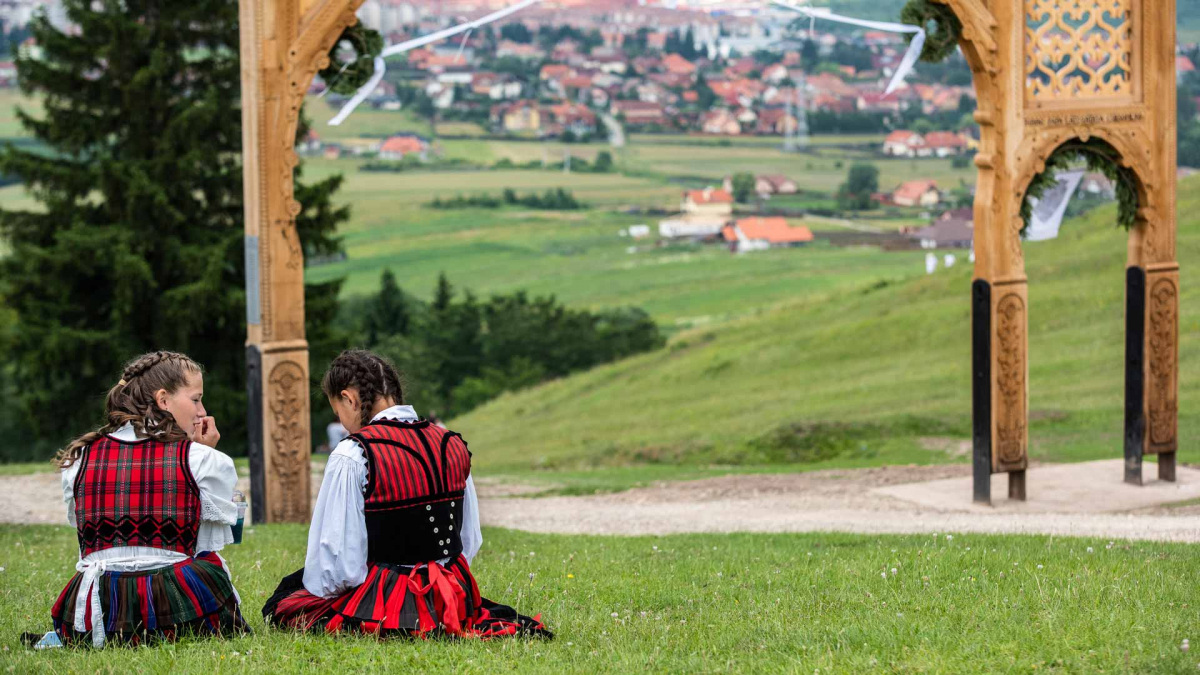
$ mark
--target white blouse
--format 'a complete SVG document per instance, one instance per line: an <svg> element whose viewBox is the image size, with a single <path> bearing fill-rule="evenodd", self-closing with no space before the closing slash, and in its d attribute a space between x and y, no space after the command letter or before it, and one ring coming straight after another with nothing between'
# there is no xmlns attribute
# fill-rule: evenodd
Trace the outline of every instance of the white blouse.
<svg viewBox="0 0 1200 675"><path fill-rule="evenodd" d="M189 467L200 491L202 513L195 553L207 551L216 552L233 542L231 528L237 521L237 507L232 500L234 488L238 479L233 459L214 448L193 442L189 450ZM152 570L177 563L190 557L179 552L145 546L123 546L99 550L81 558L75 568L84 575L83 588L87 590L78 594L74 628L80 632L85 632L84 616L87 599L92 598L93 642L96 646L104 645L103 612L99 597L99 585L94 583L98 576L108 571L125 572ZM76 527L74 485L81 463L77 461L62 471L62 488L68 523ZM110 434L120 441L135 441L140 440L131 423ZM222 567L229 573L225 560L221 558ZM234 587L234 595L240 599Z"/></svg>
<svg viewBox="0 0 1200 675"><path fill-rule="evenodd" d="M311 594L323 597L333 597L363 583L366 578L368 545L364 509L364 492L368 482L368 463L362 447L354 439L346 438L339 443L328 459L310 527L303 579L304 586ZM482 545L476 493L472 478L468 475L465 486L463 524L460 536L464 555L470 562ZM398 405L386 409L373 418L412 422L419 419L412 406ZM438 562L448 563L448 557Z"/></svg>

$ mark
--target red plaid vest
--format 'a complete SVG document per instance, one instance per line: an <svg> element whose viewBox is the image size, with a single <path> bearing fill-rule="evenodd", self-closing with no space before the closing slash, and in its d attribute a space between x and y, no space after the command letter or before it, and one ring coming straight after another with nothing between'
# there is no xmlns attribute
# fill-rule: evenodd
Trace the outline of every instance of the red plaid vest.
<svg viewBox="0 0 1200 675"><path fill-rule="evenodd" d="M368 561L400 564L415 564L457 555L462 551L459 535L462 522L464 488L470 472L471 454L460 435L423 420L414 422L379 420L364 427L352 437L362 445L369 464L369 476L364 505L364 512L368 535Z"/></svg>
<svg viewBox="0 0 1200 675"><path fill-rule="evenodd" d="M81 556L113 547L132 546L152 547L194 555L201 518L200 492L189 466L190 441L164 443L152 440L123 441L105 435L93 443L84 452L74 486L75 511Z"/></svg>

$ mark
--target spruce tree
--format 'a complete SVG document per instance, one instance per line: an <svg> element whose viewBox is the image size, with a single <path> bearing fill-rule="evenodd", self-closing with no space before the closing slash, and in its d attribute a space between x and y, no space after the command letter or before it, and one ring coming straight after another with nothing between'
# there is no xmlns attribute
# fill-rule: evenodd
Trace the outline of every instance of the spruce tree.
<svg viewBox="0 0 1200 675"><path fill-rule="evenodd" d="M379 293L370 303L364 322L364 326L368 346L373 347L391 336L408 334L411 315L407 299L397 283L394 275L390 269L385 269L381 276L381 285Z"/></svg>
<svg viewBox="0 0 1200 675"><path fill-rule="evenodd" d="M19 111L21 122L49 152L9 147L0 156L0 173L18 176L41 205L37 210L0 212L0 233L11 245L11 254L0 260L0 301L17 314L9 354L17 403L44 450L98 423L102 399L126 359L153 348L185 351L205 366L205 405L223 430L223 449L236 450L245 439L245 321L240 90L237 0L62 0L73 29L61 32L41 17L30 25L43 56L17 59L19 85L26 94L42 98L45 111L38 117ZM296 195L305 208L296 223L307 253L328 253L339 247L332 232L348 213L329 202L340 181L336 177L313 185L296 185ZM309 316L325 323L310 324L310 339L327 339L338 283L308 289Z"/></svg>

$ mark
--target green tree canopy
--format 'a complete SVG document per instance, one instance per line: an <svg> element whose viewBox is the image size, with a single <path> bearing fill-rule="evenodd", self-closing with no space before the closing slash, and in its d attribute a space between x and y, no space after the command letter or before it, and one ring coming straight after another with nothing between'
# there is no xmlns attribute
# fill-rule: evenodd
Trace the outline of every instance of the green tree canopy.
<svg viewBox="0 0 1200 675"><path fill-rule="evenodd" d="M42 453L99 422L103 395L115 382L125 359L156 348L185 351L205 366L206 407L215 414L227 440L222 447L235 450L245 441L245 320L238 3L234 0L200 0L166 3L143 0L64 0L63 7L74 28L61 32L42 16L30 24L42 58L17 58L20 89L43 100L41 116L18 110L18 119L50 152L8 146L0 155L0 173L17 176L40 203L37 209L0 212L0 230L12 252L0 260L0 302L16 314L8 350L16 402ZM332 234L348 211L330 205L340 176L311 185L296 184L296 197L304 207L296 222L306 253L330 253L340 246ZM315 359L336 343L331 327L338 287L337 282L307 288L309 337Z"/></svg>

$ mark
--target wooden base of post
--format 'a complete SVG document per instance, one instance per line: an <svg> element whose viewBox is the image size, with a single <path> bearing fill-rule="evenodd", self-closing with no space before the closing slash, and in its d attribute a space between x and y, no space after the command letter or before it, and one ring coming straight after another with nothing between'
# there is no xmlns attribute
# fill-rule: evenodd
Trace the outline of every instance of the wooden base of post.
<svg viewBox="0 0 1200 675"><path fill-rule="evenodd" d="M1026 470L1020 470L1018 471L1012 471L1008 473L1009 480L1008 483L1008 496L1010 500L1026 501Z"/></svg>
<svg viewBox="0 0 1200 675"><path fill-rule="evenodd" d="M1158 477L1160 481L1176 482L1176 452L1169 453L1161 453L1157 455L1158 465Z"/></svg>

